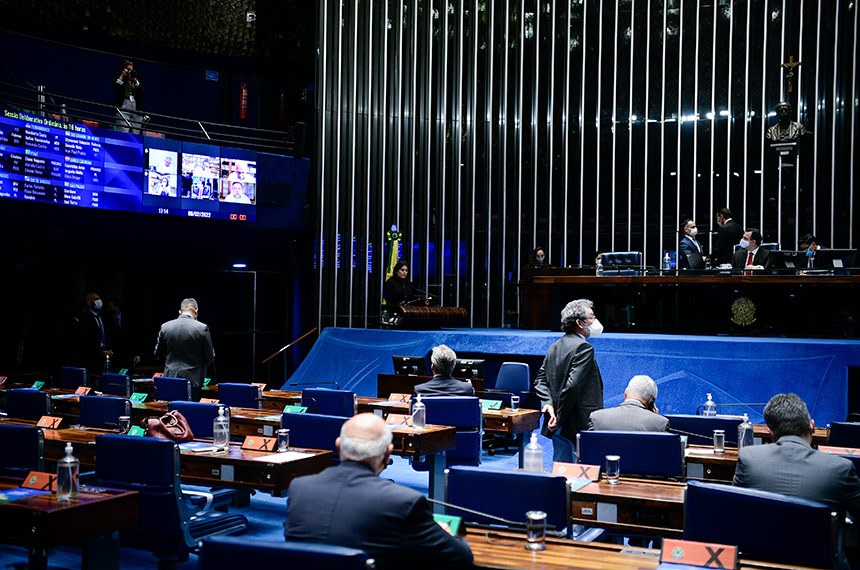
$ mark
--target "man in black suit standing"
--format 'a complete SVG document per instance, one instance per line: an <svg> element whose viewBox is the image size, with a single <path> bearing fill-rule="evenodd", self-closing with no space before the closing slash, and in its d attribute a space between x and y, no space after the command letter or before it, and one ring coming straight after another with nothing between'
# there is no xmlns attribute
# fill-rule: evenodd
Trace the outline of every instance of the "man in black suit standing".
<svg viewBox="0 0 860 570"><path fill-rule="evenodd" d="M716 213L716 220L719 227L717 238L717 243L713 255L712 266L717 266L723 264L731 264L733 258L734 246L738 244L744 232L743 228L736 222L732 218L732 212L727 208L721 208Z"/></svg>
<svg viewBox="0 0 860 570"><path fill-rule="evenodd" d="M185 298L180 305L179 316L175 319L162 324L157 340L154 353L156 358L163 358L165 363L164 376L190 379L192 384L192 398L199 401L207 366L213 362L215 354L208 325L197 320L199 308L195 298Z"/></svg>
<svg viewBox="0 0 860 570"><path fill-rule="evenodd" d="M414 389L414 394L424 396L474 396L474 388L469 380L460 380L452 377L452 373L455 366L457 357L455 352L444 344L433 348L431 356L431 368L434 375L430 381L416 385Z"/></svg>
<svg viewBox="0 0 860 570"><path fill-rule="evenodd" d="M758 229L750 228L745 231L739 245L743 248L735 253L733 259L733 269L759 270L769 269L773 265L774 257L771 252L760 247L763 238Z"/></svg>
<svg viewBox="0 0 860 570"><path fill-rule="evenodd" d="M106 370L106 357L113 356L111 345L111 340L113 333L110 320L102 318L103 301L98 293L90 292L84 296L85 309L73 319L76 338L76 364L83 367L87 368L90 374L100 374Z"/></svg>
<svg viewBox="0 0 860 570"><path fill-rule="evenodd" d="M378 476L387 466L392 447L392 433L381 418L369 413L354 416L344 423L335 444L342 463L318 474L294 479L290 485L285 530L285 539L335 545L361 549L376 561L376 569L427 568L458 568L471 567L472 553L466 542L450 534L434 520L428 501L423 494Z"/></svg>

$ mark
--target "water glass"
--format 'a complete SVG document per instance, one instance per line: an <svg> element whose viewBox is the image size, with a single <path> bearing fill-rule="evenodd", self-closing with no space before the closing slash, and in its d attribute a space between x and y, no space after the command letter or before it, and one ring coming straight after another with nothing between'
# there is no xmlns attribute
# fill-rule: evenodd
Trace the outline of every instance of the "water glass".
<svg viewBox="0 0 860 570"><path fill-rule="evenodd" d="M606 470L605 468L606 483L612 485L620 484L620 455L606 455L605 459L606 461Z"/></svg>
<svg viewBox="0 0 860 570"><path fill-rule="evenodd" d="M519 407L520 396L512 395L511 397L511 401L510 408L513 410L517 410Z"/></svg>
<svg viewBox="0 0 860 570"><path fill-rule="evenodd" d="M122 415L124 416L119 416L118 421L118 429L119 433L127 433L131 426L131 417L127 415Z"/></svg>
<svg viewBox="0 0 860 570"><path fill-rule="evenodd" d="M725 453L725 434L724 430L713 430L713 445L715 454L721 454Z"/></svg>
<svg viewBox="0 0 860 570"><path fill-rule="evenodd" d="M547 514L542 511L529 511L526 513L527 519L527 541L525 548L529 550L536 551L544 550L546 547L545 542L546 522Z"/></svg>
<svg viewBox="0 0 860 570"><path fill-rule="evenodd" d="M290 429L277 429L277 451L282 452L287 451L289 447L289 437Z"/></svg>

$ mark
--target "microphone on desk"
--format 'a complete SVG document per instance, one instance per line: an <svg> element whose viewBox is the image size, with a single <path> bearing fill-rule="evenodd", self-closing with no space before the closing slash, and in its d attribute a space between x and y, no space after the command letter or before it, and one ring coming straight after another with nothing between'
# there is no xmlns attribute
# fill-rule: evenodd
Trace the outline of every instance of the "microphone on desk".
<svg viewBox="0 0 860 570"><path fill-rule="evenodd" d="M288 383L291 386L302 386L315 387L321 385L334 385L336 389L340 389L338 382L334 381L328 381L306 382L300 382L296 381Z"/></svg>

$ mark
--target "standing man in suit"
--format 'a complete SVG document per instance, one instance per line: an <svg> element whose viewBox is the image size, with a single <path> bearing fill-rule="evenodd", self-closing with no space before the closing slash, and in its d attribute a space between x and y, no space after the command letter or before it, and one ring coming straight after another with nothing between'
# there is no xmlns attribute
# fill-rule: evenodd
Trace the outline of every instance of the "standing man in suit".
<svg viewBox="0 0 860 570"><path fill-rule="evenodd" d="M609 430L662 432L668 431L669 423L668 419L660 415L655 403L658 391L656 383L648 375L635 375L629 382L624 392L624 401L617 407L599 410L591 413L589 425L589 430L600 431Z"/></svg>
<svg viewBox="0 0 860 570"><path fill-rule="evenodd" d="M811 448L814 426L805 403L797 394L775 394L764 408L764 420L777 443L745 447L740 451L733 482L737 486L779 493L821 502L849 512L856 521L860 515L860 483L853 464L849 459L817 451Z"/></svg>
<svg viewBox="0 0 860 570"><path fill-rule="evenodd" d="M106 357L113 356L111 341L114 334L111 320L102 318L103 301L98 293L90 292L84 296L85 309L73 319L76 339L76 362L79 366L87 368L90 374L100 374L106 370Z"/></svg>
<svg viewBox="0 0 860 570"><path fill-rule="evenodd" d="M469 380L454 379L451 375L455 366L457 357L455 352L444 344L433 348L431 356L431 369L434 375L430 381L416 385L414 389L414 395L429 396L475 396L474 388Z"/></svg>
<svg viewBox="0 0 860 570"><path fill-rule="evenodd" d="M365 550L376 562L376 569L425 568L452 568L471 567L472 554L467 542L451 535L434 521L428 501L423 494L378 476L387 466L392 447L392 433L381 418L369 413L353 416L343 424L336 446L341 463L318 474L294 479L290 485L285 530L285 539L337 545Z"/></svg>
<svg viewBox="0 0 860 570"><path fill-rule="evenodd" d="M687 219L682 223L681 228L682 238L679 243L679 248L680 254L678 258L678 265L681 270L699 270L705 268L705 262L704 251L701 245L696 239L697 233L697 227L695 221L691 219Z"/></svg>
<svg viewBox="0 0 860 570"><path fill-rule="evenodd" d="M716 213L716 220L719 227L716 247L713 253L713 266L724 264L731 264L733 259L734 245L738 244L744 233L743 228L736 222L732 218L732 212L727 208L721 208Z"/></svg>
<svg viewBox="0 0 860 570"><path fill-rule="evenodd" d="M575 462L574 442L578 432L587 429L591 412L603 408L603 386L602 377L594 355L594 350L586 339L599 337L604 327L594 315L592 300L578 299L567 304L561 313L562 330L566 333L549 348L535 381L535 389L547 418L543 425L542 434L553 439L553 461Z"/></svg>
<svg viewBox="0 0 860 570"><path fill-rule="evenodd" d="M763 238L759 230L752 228L746 230L743 234L740 244L742 249L734 254L733 263L733 269L761 270L770 268L774 261L774 257L771 252L760 247Z"/></svg>
<svg viewBox="0 0 860 570"><path fill-rule="evenodd" d="M154 352L156 358L165 360L164 374L171 377L186 378L192 382L192 396L195 401L199 401L207 366L214 362L214 349L208 325L197 320L199 309L196 300L192 298L186 298L181 302L178 317L161 325Z"/></svg>

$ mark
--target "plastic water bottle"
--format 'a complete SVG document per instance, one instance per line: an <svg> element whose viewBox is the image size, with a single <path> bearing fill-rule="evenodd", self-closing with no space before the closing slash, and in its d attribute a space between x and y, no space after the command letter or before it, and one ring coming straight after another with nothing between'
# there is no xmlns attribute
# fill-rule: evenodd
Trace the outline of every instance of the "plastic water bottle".
<svg viewBox="0 0 860 570"><path fill-rule="evenodd" d="M110 373L111 371L111 364L110 355L106 353L105 358L104 369L104 373Z"/></svg>
<svg viewBox="0 0 860 570"><path fill-rule="evenodd" d="M671 269L671 259L670 252L666 251L662 259L662 270L665 271L670 271Z"/></svg>
<svg viewBox="0 0 860 570"><path fill-rule="evenodd" d="M213 444L220 449L228 448L230 435L230 425L229 418L225 415L225 411L224 407L219 407L218 414L213 423Z"/></svg>
<svg viewBox="0 0 860 570"><path fill-rule="evenodd" d="M711 393L707 393L707 399L703 406L703 416L716 416L717 413L716 408L716 404L713 400Z"/></svg>
<svg viewBox="0 0 860 570"><path fill-rule="evenodd" d="M421 395L417 395L416 400L413 405L412 414L412 424L415 429L424 429L426 425L426 409L425 405L421 400Z"/></svg>
<svg viewBox="0 0 860 570"><path fill-rule="evenodd" d="M532 432L529 444L524 449L524 459L523 463L525 471L542 472L543 470L543 450L537 441L537 434Z"/></svg>
<svg viewBox="0 0 860 570"><path fill-rule="evenodd" d="M73 448L71 443L67 442L65 449L65 456L57 461L57 500L68 500L77 498L79 487L79 461L73 454Z"/></svg>
<svg viewBox="0 0 860 570"><path fill-rule="evenodd" d="M744 412L742 423L739 424L738 429L738 453L742 449L748 446L752 446L754 443L754 433L753 426L749 420L748 414Z"/></svg>

